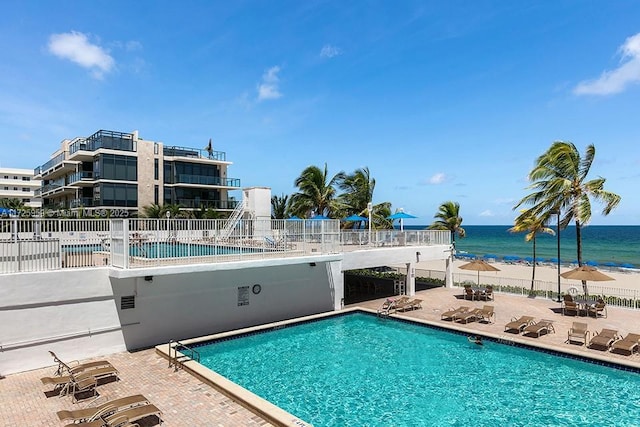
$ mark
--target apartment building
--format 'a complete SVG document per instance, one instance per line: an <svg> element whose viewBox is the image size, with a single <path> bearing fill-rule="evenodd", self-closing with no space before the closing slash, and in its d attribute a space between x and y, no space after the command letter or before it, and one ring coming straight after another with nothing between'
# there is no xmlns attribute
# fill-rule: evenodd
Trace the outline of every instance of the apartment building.
<svg viewBox="0 0 640 427"><path fill-rule="evenodd" d="M38 179L34 179L34 171L30 169L0 168L0 199L17 199L23 202L25 206L33 208L40 208L42 204L42 199L36 196L35 193L41 186L41 181Z"/></svg>
<svg viewBox="0 0 640 427"><path fill-rule="evenodd" d="M226 152L214 151L210 146L203 149L171 145L140 138L137 130L130 133L105 130L100 130L90 136L63 140L59 149L53 153L50 160L35 169L35 177L43 181L39 193L43 200L43 208L55 210L107 210L134 215L145 206L152 204L162 205L175 204L187 209L198 210L203 207L221 211L231 211L239 204L228 192L240 189L240 179L227 177L227 171L232 162L226 161Z"/></svg>

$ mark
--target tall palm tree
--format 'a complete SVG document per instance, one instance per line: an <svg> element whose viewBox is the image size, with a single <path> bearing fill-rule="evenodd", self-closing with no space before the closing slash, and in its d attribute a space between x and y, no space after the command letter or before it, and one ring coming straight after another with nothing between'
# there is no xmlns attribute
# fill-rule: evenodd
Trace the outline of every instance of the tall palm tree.
<svg viewBox="0 0 640 427"><path fill-rule="evenodd" d="M343 216L354 214L365 217L369 216L368 207L369 203L372 203L376 183L375 179L371 177L370 171L368 167L364 167L355 170L352 174L346 175L338 182L339 188L344 192L338 197L346 209ZM372 217L372 228L391 228L392 222L387 219L390 213L391 205L388 201L372 205L371 219ZM353 227L357 223L351 223Z"/></svg>
<svg viewBox="0 0 640 427"><path fill-rule="evenodd" d="M591 198L604 204L602 215L608 215L619 203L622 197L612 192L604 190L605 178L599 177L591 180L587 180L596 152L593 144L587 146L583 157L572 142L555 141L546 152L539 156L533 169L529 174L529 179L532 183L529 188L535 190L530 194L524 197L514 208L527 205L532 206L528 211L535 217L547 218L557 212L561 212L560 229L565 228L571 221L575 221L577 254L578 265L582 266L582 253L581 230L582 226L588 223L591 217Z"/></svg>
<svg viewBox="0 0 640 427"><path fill-rule="evenodd" d="M543 219L533 216L529 211L523 211L515 220L514 227L510 228L508 231L512 233L517 233L526 232L525 239L526 242L533 241L533 264L532 273L531 290L533 293L534 289L536 263L536 235L539 233L544 233L554 235L556 234L551 228L547 227Z"/></svg>
<svg viewBox="0 0 640 427"><path fill-rule="evenodd" d="M459 203L451 201L446 201L439 206L438 211L433 217L437 219L427 228L434 230L449 230L451 234L452 244L455 251L455 239L456 233L460 238L464 238L466 234L465 230L461 226L463 219L460 215L460 207Z"/></svg>
<svg viewBox="0 0 640 427"><path fill-rule="evenodd" d="M295 181L294 185L300 190L291 196L291 212L301 217L307 217L313 214L318 215L324 215L329 217L341 210L342 205L338 200L336 196L336 187L339 181L344 178L344 172L340 172L329 179L327 163L326 162L323 170L316 166L308 166Z"/></svg>
<svg viewBox="0 0 640 427"><path fill-rule="evenodd" d="M289 205L289 196L283 194L280 196L275 195L271 197L271 219L283 219L287 218L288 211Z"/></svg>

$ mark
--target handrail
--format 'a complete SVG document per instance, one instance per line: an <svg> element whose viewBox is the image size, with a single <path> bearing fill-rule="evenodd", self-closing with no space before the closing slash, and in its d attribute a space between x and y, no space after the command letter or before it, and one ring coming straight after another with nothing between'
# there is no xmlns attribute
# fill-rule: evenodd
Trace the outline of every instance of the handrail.
<svg viewBox="0 0 640 427"><path fill-rule="evenodd" d="M6 351L39 345L48 344L57 341L86 337L90 337L93 335L122 330L122 325L92 329L88 329L85 331L81 331L47 337L45 338L37 338L33 339L7 343L0 343L0 353Z"/></svg>
<svg viewBox="0 0 640 427"><path fill-rule="evenodd" d="M245 200L240 201L230 216L221 232L221 239L224 240L228 239L231 235L233 230L239 221L242 216L244 212L245 204Z"/></svg>
<svg viewBox="0 0 640 427"><path fill-rule="evenodd" d="M169 348L169 367L173 366L176 371L181 367L182 367L185 360L177 355L179 350L183 357L189 360L193 360L200 363L200 353L196 350L191 348L184 344L179 341L170 340L168 344ZM182 350L186 350L190 354L184 354L186 353ZM173 357L171 351L173 348Z"/></svg>

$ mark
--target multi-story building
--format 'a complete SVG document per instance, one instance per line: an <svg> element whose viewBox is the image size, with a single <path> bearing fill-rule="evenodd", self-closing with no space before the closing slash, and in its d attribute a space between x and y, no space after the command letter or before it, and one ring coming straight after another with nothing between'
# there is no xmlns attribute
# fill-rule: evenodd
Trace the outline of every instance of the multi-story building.
<svg viewBox="0 0 640 427"><path fill-rule="evenodd" d="M41 186L41 181L38 179L34 179L34 171L30 169L0 168L0 199L17 199L24 203L24 206L35 208L40 208L42 204L42 198L36 197L35 193Z"/></svg>
<svg viewBox="0 0 640 427"><path fill-rule="evenodd" d="M186 209L197 210L203 208L224 211L232 211L238 203L228 192L240 189L240 179L227 177L227 167L233 163L227 161L225 152L215 151L210 147L203 149L172 146L140 138L137 131L129 133L101 130L88 137L80 137L62 141L60 149L53 153L49 161L35 169L35 177L43 180L40 192L44 208L72 210L87 209L106 209L124 211L132 214L151 204L163 205L174 204Z"/></svg>

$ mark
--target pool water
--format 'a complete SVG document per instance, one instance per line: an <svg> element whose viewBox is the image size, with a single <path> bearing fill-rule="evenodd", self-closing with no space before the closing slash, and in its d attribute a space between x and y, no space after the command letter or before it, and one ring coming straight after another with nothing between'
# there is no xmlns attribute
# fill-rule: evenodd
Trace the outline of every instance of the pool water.
<svg viewBox="0 0 640 427"><path fill-rule="evenodd" d="M233 247L210 245L176 243L156 242L146 242L139 244L130 246L129 252L131 256L150 258L164 258L181 257L204 256L220 255L239 254L242 250L237 247ZM255 250L246 248L242 248L243 253L255 252Z"/></svg>
<svg viewBox="0 0 640 427"><path fill-rule="evenodd" d="M236 383L317 427L346 426L482 426L493 425L516 426L563 426L640 425L640 374L488 341L482 347L470 343L465 336L418 325L357 313L199 346L201 363Z"/></svg>

